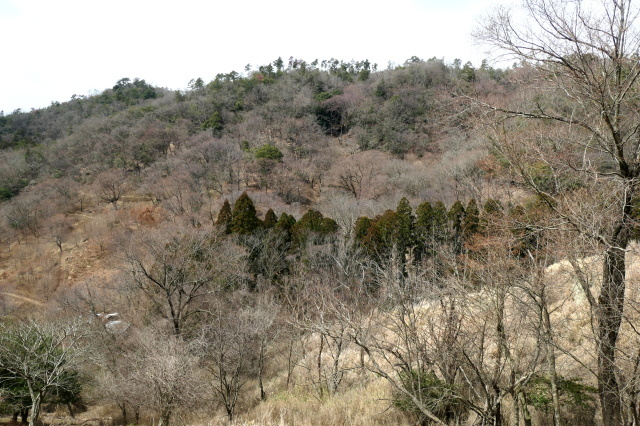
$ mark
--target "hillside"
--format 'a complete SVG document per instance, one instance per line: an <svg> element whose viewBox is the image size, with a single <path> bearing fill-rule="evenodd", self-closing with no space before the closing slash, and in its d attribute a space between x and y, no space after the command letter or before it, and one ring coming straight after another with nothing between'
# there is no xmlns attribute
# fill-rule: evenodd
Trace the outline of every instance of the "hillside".
<svg viewBox="0 0 640 426"><path fill-rule="evenodd" d="M394 69L380 70L368 61L278 59L242 73L219 74L209 82L194 77L187 91L172 91L125 77L100 94L0 117L0 407L7 417L41 419L49 423L182 424L516 424L636 424L640 414L636 299L638 216L637 185L638 119L636 62L623 54L616 61L569 49L557 61L513 48L522 61L505 70L413 57ZM478 36L508 44L492 26Z"/></svg>

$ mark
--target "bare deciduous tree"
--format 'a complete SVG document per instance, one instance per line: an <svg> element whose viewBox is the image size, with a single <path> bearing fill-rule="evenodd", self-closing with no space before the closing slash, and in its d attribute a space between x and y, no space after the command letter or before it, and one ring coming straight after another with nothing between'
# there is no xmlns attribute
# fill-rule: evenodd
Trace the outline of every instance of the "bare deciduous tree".
<svg viewBox="0 0 640 426"><path fill-rule="evenodd" d="M131 368L126 374L127 383L132 381L138 391L137 398L131 396L131 400L137 400L137 405L147 408L159 415L158 425L167 426L176 414L188 412L204 400L203 395L204 391L198 367L199 363L199 357L196 345L190 345L183 340L181 336L167 335L157 330L151 329L147 329L136 332L134 343L135 350L129 352L127 361Z"/></svg>
<svg viewBox="0 0 640 426"><path fill-rule="evenodd" d="M0 380L17 378L25 383L31 400L31 411L30 426L37 424L41 410L41 405L45 397L55 389L63 390L65 386L70 385L69 374L76 370L87 355L81 342L86 336L84 325L78 320L69 322L55 321L37 321L33 319L12 324L4 322L0 323L0 363L2 374Z"/></svg>
<svg viewBox="0 0 640 426"><path fill-rule="evenodd" d="M230 422L234 418L236 407L243 388L249 378L257 376L261 379L262 369L264 368L266 344L266 333L273 323L277 312L277 305L267 300L262 300L258 297L239 290L220 297L211 303L208 325L204 329L202 339L203 361L213 380L212 387L215 399L222 404ZM262 398L264 389L260 388Z"/></svg>
<svg viewBox="0 0 640 426"><path fill-rule="evenodd" d="M175 334L180 335L188 321L202 309L202 303L207 295L211 294L227 284L224 280L235 271L227 269L229 262L236 260L232 258L223 259L224 254L228 255L231 251L218 252L224 243L218 241L219 233L211 233L198 230L189 230L183 233L177 232L170 234L155 232L134 240L125 253L125 258L133 284L143 292L162 317L170 321Z"/></svg>
<svg viewBox="0 0 640 426"><path fill-rule="evenodd" d="M98 177L96 185L96 195L105 202L113 205L116 210L118 209L117 203L124 194L127 188L127 179L126 174L122 171L110 170L103 173Z"/></svg>
<svg viewBox="0 0 640 426"><path fill-rule="evenodd" d="M603 421L606 426L623 424L617 368L617 349L625 299L626 267L625 255L630 241L631 209L638 195L640 139L640 110L638 102L640 67L637 60L640 40L636 19L638 12L630 0L603 2L574 2L559 0L526 0L524 4L524 20L520 21L507 9L497 9L475 34L478 39L510 57L531 64L524 67L524 80L534 83L521 92L519 105L499 104L488 100L483 102L501 123L496 145L523 180L555 211L567 230L592 241L603 253L603 269L598 296L590 295L596 322L598 386ZM577 187L589 188L589 194L607 193L595 207L598 212L611 218L595 229L588 217L576 215L570 203L576 200L568 195ZM523 119L538 120L537 124L519 125ZM502 120L514 118L512 126ZM512 128L516 133L504 133Z"/></svg>

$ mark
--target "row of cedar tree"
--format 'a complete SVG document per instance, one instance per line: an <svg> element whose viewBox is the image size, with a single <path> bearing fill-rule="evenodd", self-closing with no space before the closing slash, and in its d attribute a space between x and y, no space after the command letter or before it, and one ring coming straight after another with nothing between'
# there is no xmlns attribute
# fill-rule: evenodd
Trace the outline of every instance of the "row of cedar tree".
<svg viewBox="0 0 640 426"><path fill-rule="evenodd" d="M488 219L503 214L504 208L500 201L490 198L480 207L474 198L470 199L465 207L459 199L448 209L442 201L437 201L433 205L427 201L420 204L414 212L407 198L403 197L399 202L395 211L389 210L372 218L361 216L356 220L353 235L356 245L373 260L383 262L394 254L399 256L402 263L407 259L420 260L431 255L439 245L450 244L457 253L470 249L474 237L487 231ZM237 199L232 210L230 203L226 199L219 212L216 224L225 227L225 233L251 234L260 229L272 229L282 235L289 248L302 247L308 243L321 244L337 233L339 227L336 221L323 215L318 210L308 210L299 221L284 211L279 218L271 208L266 213L263 221L257 217L256 209L250 197L245 192ZM534 237L530 229L520 230L515 228L511 231L518 236L518 244L512 248L517 255L530 248ZM509 210L508 215L517 222L517 218L522 212L515 208Z"/></svg>

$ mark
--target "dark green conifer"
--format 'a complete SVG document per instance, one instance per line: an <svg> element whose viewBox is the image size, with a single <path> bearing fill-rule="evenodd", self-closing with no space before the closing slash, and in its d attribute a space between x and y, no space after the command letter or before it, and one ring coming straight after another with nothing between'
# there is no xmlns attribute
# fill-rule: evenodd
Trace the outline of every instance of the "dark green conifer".
<svg viewBox="0 0 640 426"><path fill-rule="evenodd" d="M434 238L433 217L434 212L430 202L425 201L418 206L416 210L415 235L418 257L425 255L433 245Z"/></svg>
<svg viewBox="0 0 640 426"><path fill-rule="evenodd" d="M464 217L465 211L463 205L458 199L451 207L448 213L448 217L450 226L451 234L451 241L453 248L456 253L460 253L462 250L462 222Z"/></svg>
<svg viewBox="0 0 640 426"><path fill-rule="evenodd" d="M224 227L226 233L230 233L230 225L232 218L232 214L230 204L228 200L225 200L217 216L216 225Z"/></svg>
<svg viewBox="0 0 640 426"><path fill-rule="evenodd" d="M489 225L490 221L495 220L501 217L503 213L504 209L500 201L492 198L489 198L485 203L483 207L483 211L480 217L480 220L478 232L485 234Z"/></svg>
<svg viewBox="0 0 640 426"><path fill-rule="evenodd" d="M399 221L398 214L394 211L388 210L381 216L377 216L375 219L375 226L371 228L377 233L372 240L377 243L376 252L382 257L389 257L394 246L397 246L398 241Z"/></svg>
<svg viewBox="0 0 640 426"><path fill-rule="evenodd" d="M479 232L479 228L480 222L479 211L475 199L471 199L468 203L465 212L461 225L462 238L467 241L475 234Z"/></svg>
<svg viewBox="0 0 640 426"><path fill-rule="evenodd" d="M322 234L328 234L338 231L338 224L332 219L326 218L318 211L313 209L308 211L294 226L297 230L305 230Z"/></svg>
<svg viewBox="0 0 640 426"><path fill-rule="evenodd" d="M290 232L294 224L295 226L296 220L294 216L293 218L293 216L283 212L278 220L276 224L276 229L281 230L288 232Z"/></svg>
<svg viewBox="0 0 640 426"><path fill-rule="evenodd" d="M486 213L491 215L496 214L500 214L502 213L504 209L501 202L500 201L493 198L489 198L485 203L483 209Z"/></svg>
<svg viewBox="0 0 640 426"><path fill-rule="evenodd" d="M265 218L263 222L266 229L267 228L274 228L278 221L278 218L272 209L270 208L265 215Z"/></svg>
<svg viewBox="0 0 640 426"><path fill-rule="evenodd" d="M396 209L397 219L397 246L403 260L406 253L410 248L414 246L415 241L414 234L414 230L415 218L412 213L412 209L407 198L403 197L400 201Z"/></svg>
<svg viewBox="0 0 640 426"><path fill-rule="evenodd" d="M363 240L366 236L369 228L371 224L371 219L365 216L362 216L357 219L355 223L354 230L354 238L357 243L361 244Z"/></svg>
<svg viewBox="0 0 640 426"><path fill-rule="evenodd" d="M463 204L458 200L451 206L451 207L447 215L453 232L456 235L460 235L462 228L462 221L464 217L465 211Z"/></svg>
<svg viewBox="0 0 640 426"><path fill-rule="evenodd" d="M415 225L416 235L420 238L425 238L431 234L433 226L433 209L430 202L423 202L417 207L416 212L416 221Z"/></svg>
<svg viewBox="0 0 640 426"><path fill-rule="evenodd" d="M326 218L318 211L312 209L312 210L307 211L299 221L292 226L291 231L293 237L296 243L302 246L305 244L310 234L315 234L315 235L323 238L334 234L338 229L337 223L332 219Z"/></svg>
<svg viewBox="0 0 640 426"><path fill-rule="evenodd" d="M261 221L257 218L255 206L252 201L245 191L241 196L235 201L230 228L232 232L240 234L248 234L252 233L257 229L261 227Z"/></svg>
<svg viewBox="0 0 640 426"><path fill-rule="evenodd" d="M449 238L448 224L447 209L442 201L437 201L433 207L432 218L433 233L435 242L442 243L446 242Z"/></svg>
<svg viewBox="0 0 640 426"><path fill-rule="evenodd" d="M292 239L291 230L292 226L296 223L296 219L293 216L283 212L273 228L276 233L281 233L283 236L283 243L286 243L288 246Z"/></svg>

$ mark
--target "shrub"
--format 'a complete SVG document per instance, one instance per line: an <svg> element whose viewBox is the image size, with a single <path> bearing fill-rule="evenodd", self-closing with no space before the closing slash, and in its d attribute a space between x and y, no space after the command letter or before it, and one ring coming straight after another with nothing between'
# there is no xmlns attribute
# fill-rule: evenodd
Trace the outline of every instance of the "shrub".
<svg viewBox="0 0 640 426"><path fill-rule="evenodd" d="M256 159L267 159L279 161L282 159L283 155L281 151L275 146L271 144L265 144L255 149L254 152Z"/></svg>
<svg viewBox="0 0 640 426"><path fill-rule="evenodd" d="M415 370L403 371L400 374L401 385L426 408L439 418L448 421L461 416L466 410L456 392L455 388L441 380L432 372L421 371ZM393 405L405 412L412 413L417 416L421 424L429 424L428 419L409 395L397 391L393 397Z"/></svg>

